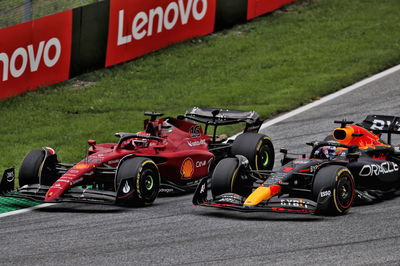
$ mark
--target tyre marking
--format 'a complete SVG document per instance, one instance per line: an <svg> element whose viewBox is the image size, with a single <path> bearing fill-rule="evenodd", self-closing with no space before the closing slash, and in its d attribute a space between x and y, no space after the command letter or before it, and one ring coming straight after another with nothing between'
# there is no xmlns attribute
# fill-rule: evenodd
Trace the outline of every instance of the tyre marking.
<svg viewBox="0 0 400 266"><path fill-rule="evenodd" d="M239 167L237 168L236 169L232 176L231 185L231 192L233 192L233 189L234 183L237 173L239 169Z"/></svg>
<svg viewBox="0 0 400 266"><path fill-rule="evenodd" d="M333 190L333 194L334 204L336 208L340 213L344 213L348 211L353 201L352 199L349 204L350 205L344 206L341 207L346 208L345 210L341 210L341 208L337 205L342 205L338 203L336 199L336 186ZM352 176L348 169L341 169L337 174L335 179L337 183L338 181L338 179L343 172L345 172ZM354 184L355 183L351 182L351 188L354 188ZM352 191L352 198L354 198L354 194ZM351 179L350 179L351 181L353 180Z"/></svg>

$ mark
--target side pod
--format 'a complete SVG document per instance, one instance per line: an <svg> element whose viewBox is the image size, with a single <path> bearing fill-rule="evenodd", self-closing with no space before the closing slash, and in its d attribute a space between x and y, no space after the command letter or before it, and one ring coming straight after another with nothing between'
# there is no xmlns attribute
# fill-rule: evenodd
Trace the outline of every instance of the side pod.
<svg viewBox="0 0 400 266"><path fill-rule="evenodd" d="M14 168L10 168L10 169L5 170L2 178L0 184L0 195L3 195L10 191L14 190L15 182L15 172Z"/></svg>

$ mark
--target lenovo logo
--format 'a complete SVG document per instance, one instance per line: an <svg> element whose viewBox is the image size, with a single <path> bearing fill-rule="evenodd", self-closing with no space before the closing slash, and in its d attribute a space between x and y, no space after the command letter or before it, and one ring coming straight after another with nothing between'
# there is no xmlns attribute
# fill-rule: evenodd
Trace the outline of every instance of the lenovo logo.
<svg viewBox="0 0 400 266"><path fill-rule="evenodd" d="M207 14L208 2L207 0L181 0L177 1L173 1L168 4L164 10L160 5L151 9L146 12L142 11L136 14L131 22L130 34L124 36L125 13L124 9L119 10L118 15L118 32L117 45L120 46L131 42L134 40L140 40L147 36L152 36L155 32L160 33L166 30L172 30L178 22L182 25L186 25L189 21L191 19L198 21L202 20Z"/></svg>
<svg viewBox="0 0 400 266"><path fill-rule="evenodd" d="M36 47L31 44L26 47L20 47L16 49L13 53L9 55L6 53L0 53L0 61L2 64L2 81L6 81L11 77L18 78L24 74L27 69L31 72L36 72L41 64L41 63L50 68L52 67L59 61L62 49L60 41L58 38L52 38L47 41L41 41Z"/></svg>

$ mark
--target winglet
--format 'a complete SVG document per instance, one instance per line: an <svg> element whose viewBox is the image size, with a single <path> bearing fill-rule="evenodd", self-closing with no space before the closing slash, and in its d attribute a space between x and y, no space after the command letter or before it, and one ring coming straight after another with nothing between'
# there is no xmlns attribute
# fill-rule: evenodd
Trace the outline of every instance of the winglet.
<svg viewBox="0 0 400 266"><path fill-rule="evenodd" d="M193 197L193 201L192 201L194 205L198 205L204 203L206 200L207 202L207 182L208 178L206 177L201 180L197 187Z"/></svg>
<svg viewBox="0 0 400 266"><path fill-rule="evenodd" d="M15 172L14 168L11 168L4 171L3 177L0 183L0 195L2 195L13 190L14 190L15 178Z"/></svg>

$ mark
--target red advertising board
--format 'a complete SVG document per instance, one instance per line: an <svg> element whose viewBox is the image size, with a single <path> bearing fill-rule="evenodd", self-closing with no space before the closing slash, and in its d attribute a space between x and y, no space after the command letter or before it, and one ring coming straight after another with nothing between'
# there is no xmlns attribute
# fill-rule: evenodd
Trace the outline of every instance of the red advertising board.
<svg viewBox="0 0 400 266"><path fill-rule="evenodd" d="M47 85L63 81L69 78L70 57L71 51L72 23L72 10L63 12L37 19L32 21L1 29L0 30L0 99L2 99L20 94L27 90L37 88L38 86Z"/></svg>
<svg viewBox="0 0 400 266"><path fill-rule="evenodd" d="M205 35L213 32L214 28L216 8L216 0L111 0L110 5L110 16L108 42L106 61L106 66L110 66L116 64L135 58L150 52L167 46L172 43L182 41L197 36Z"/></svg>
<svg viewBox="0 0 400 266"><path fill-rule="evenodd" d="M286 4L296 1L297 0L248 0L248 4L247 19L249 20L275 10Z"/></svg>

